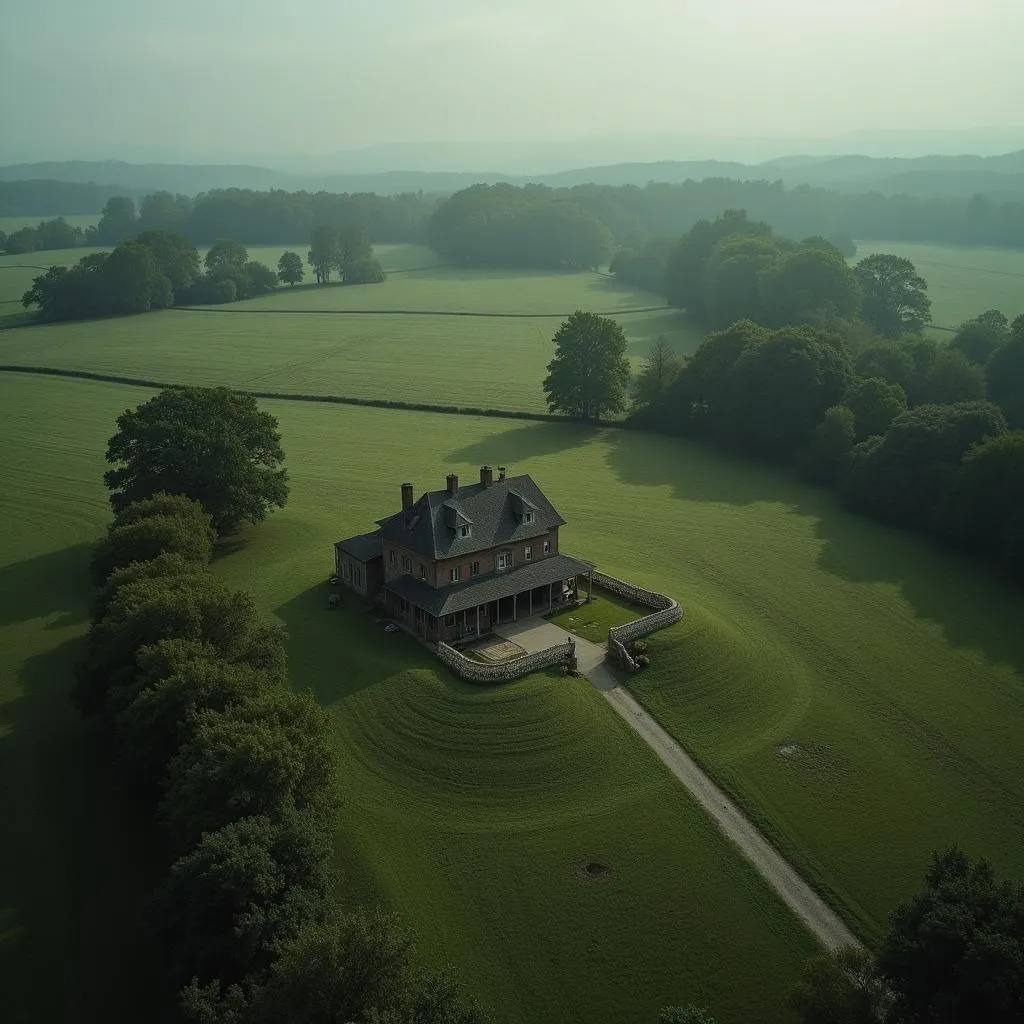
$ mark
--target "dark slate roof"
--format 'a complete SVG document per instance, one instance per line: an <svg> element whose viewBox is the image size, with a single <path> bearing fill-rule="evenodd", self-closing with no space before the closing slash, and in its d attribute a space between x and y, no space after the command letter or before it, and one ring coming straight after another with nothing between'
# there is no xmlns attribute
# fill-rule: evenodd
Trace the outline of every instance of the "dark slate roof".
<svg viewBox="0 0 1024 1024"><path fill-rule="evenodd" d="M424 493L407 513L400 512L379 521L383 537L431 559L441 559L466 555L508 543L542 535L565 522L528 474L495 481L489 486L479 483L462 486L454 497L445 490ZM462 523L471 524L471 536L459 539L455 526ZM521 523L518 516L524 511L534 511L534 523Z"/></svg>
<svg viewBox="0 0 1024 1024"><path fill-rule="evenodd" d="M336 547L357 560L364 563L370 561L373 557L382 557L382 548L380 530L356 536L337 542Z"/></svg>
<svg viewBox="0 0 1024 1024"><path fill-rule="evenodd" d="M593 564L565 555L554 555L521 566L510 571L473 580L463 584L436 589L409 574L405 574L385 584L385 588L435 616L450 614L531 589L587 573L594 568Z"/></svg>

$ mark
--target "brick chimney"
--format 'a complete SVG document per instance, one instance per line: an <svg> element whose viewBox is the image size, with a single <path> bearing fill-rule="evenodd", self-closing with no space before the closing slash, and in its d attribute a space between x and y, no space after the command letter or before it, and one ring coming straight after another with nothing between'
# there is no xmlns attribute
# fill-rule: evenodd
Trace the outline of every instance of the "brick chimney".
<svg viewBox="0 0 1024 1024"><path fill-rule="evenodd" d="M491 466L485 465L480 468L480 483L486 487L492 486L493 481L493 470Z"/></svg>
<svg viewBox="0 0 1024 1024"><path fill-rule="evenodd" d="M405 511L411 509L414 503L413 498L413 485L409 482L404 482L401 486L402 509Z"/></svg>
<svg viewBox="0 0 1024 1024"><path fill-rule="evenodd" d="M498 477L499 481L504 481L506 477L506 467L502 466L498 466L499 477Z"/></svg>
<svg viewBox="0 0 1024 1024"><path fill-rule="evenodd" d="M459 480L456 474L451 473L446 476L447 489L449 496L454 497L458 496L459 484Z"/></svg>

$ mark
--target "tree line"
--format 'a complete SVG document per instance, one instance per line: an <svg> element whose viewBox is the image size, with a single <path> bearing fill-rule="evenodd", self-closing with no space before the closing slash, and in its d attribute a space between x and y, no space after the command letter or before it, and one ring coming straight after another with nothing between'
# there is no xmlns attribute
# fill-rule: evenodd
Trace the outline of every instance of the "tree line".
<svg viewBox="0 0 1024 1024"><path fill-rule="evenodd" d="M37 307L39 319L56 321L145 312L177 305L204 305L228 303L269 293L281 282L294 286L305 277L301 255L289 250L280 255L277 271L249 258L247 247L237 241L222 239L213 244L203 258L201 271L198 249L184 236L160 229L148 229L114 247L111 252L90 253L73 266L52 266L43 274L36 277L21 301L26 308ZM338 270L345 285L383 282L385 273L374 256L368 233L359 225L347 225L344 229L317 228L307 260L317 271L317 283L328 282L332 268ZM326 253L322 250L325 238L332 244ZM346 241L346 248L339 247L342 236Z"/></svg>
<svg viewBox="0 0 1024 1024"><path fill-rule="evenodd" d="M331 862L339 792L328 717L313 697L288 687L283 628L262 619L250 594L229 589L208 567L218 541L286 504L288 489L276 419L258 409L254 399L221 389L184 388L166 391L121 415L108 446L105 475L115 519L91 559L96 592L84 659L78 667L74 698L83 714L102 720L119 777L136 798L140 813L160 826L167 869L149 910L161 985L157 997L195 1024L275 1024L279 1021L417 1020L427 1024L472 1024L483 1019L448 973L421 970L410 937L393 917L380 911L341 912Z"/></svg>
<svg viewBox="0 0 1024 1024"><path fill-rule="evenodd" d="M699 221L714 218L724 209L745 209L754 220L770 222L783 234L795 238L818 236L838 240L841 251L849 238L1024 247L1024 200L1000 201L985 197L930 199L899 195L845 193L807 186L788 188L779 182L706 179L675 184L650 183L646 187L583 185L560 189L539 185L477 185L457 193L439 205L430 220L427 233L432 247L458 262L550 266L564 244L571 252L579 237L591 239L585 254L602 253L596 236L616 248L640 249L654 239L677 237ZM526 213L544 209L556 217L547 235ZM593 225L590 218L606 229L607 237Z"/></svg>
<svg viewBox="0 0 1024 1024"><path fill-rule="evenodd" d="M914 333L888 340L870 336L856 341L808 324L773 328L744 319L709 335L691 359L681 365L662 344L651 353L639 377L631 424L713 442L758 458L790 464L811 481L837 489L848 508L888 524L927 534L941 543L985 560L1022 583L1024 576L1024 315L1010 323L993 309L961 325L948 347Z"/></svg>

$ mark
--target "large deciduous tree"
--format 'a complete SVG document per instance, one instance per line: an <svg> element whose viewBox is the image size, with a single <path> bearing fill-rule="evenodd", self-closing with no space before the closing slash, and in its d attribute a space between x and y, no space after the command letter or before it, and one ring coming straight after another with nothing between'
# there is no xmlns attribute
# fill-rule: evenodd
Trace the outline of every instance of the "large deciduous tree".
<svg viewBox="0 0 1024 1024"><path fill-rule="evenodd" d="M895 418L883 438L871 438L853 450L851 471L844 484L844 497L851 507L883 522L924 531L930 530L937 509L963 456L972 445L1005 432L1006 424L1000 410L987 402L972 402L948 406L927 405L919 407Z"/></svg>
<svg viewBox="0 0 1024 1024"><path fill-rule="evenodd" d="M137 223L135 203L131 198L123 196L113 196L107 200L97 227L97 241L102 244L115 244L124 240L134 233Z"/></svg>
<svg viewBox="0 0 1024 1024"><path fill-rule="evenodd" d="M999 346L1009 338L1009 323L1007 317L998 310L990 309L963 323L959 326L950 344L950 348L959 352L973 363L984 365Z"/></svg>
<svg viewBox="0 0 1024 1024"><path fill-rule="evenodd" d="M860 286L854 273L840 254L822 239L827 248L813 247L801 249L784 256L761 275L761 305L766 321L776 326L807 323L823 325L855 319L859 313L861 301Z"/></svg>
<svg viewBox="0 0 1024 1024"><path fill-rule="evenodd" d="M861 378L853 384L845 400L855 419L855 431L857 441L861 441L872 435L883 435L896 417L907 411L907 399L903 388L897 384L892 384L881 378Z"/></svg>
<svg viewBox="0 0 1024 1024"><path fill-rule="evenodd" d="M199 274L199 255L194 245L185 237L166 230L155 229L141 231L134 239L135 244L143 246L152 252L163 272L169 280L175 297L181 298Z"/></svg>
<svg viewBox="0 0 1024 1024"><path fill-rule="evenodd" d="M891 916L889 933L878 955L879 972L894 994L893 1019L901 1024L1015 1024L1024 1018L1024 885L997 879L991 865L984 860L974 861L955 847L935 855L926 877L926 888L896 908Z"/></svg>
<svg viewBox="0 0 1024 1024"><path fill-rule="evenodd" d="M562 324L554 338L556 351L543 384L549 410L596 422L605 414L621 412L625 408L630 374L626 351L626 340L621 327L616 321L590 313L577 311Z"/></svg>
<svg viewBox="0 0 1024 1024"><path fill-rule="evenodd" d="M281 282L286 283L293 287L303 279L304 271L302 260L298 253L290 250L282 253L278 262L278 276Z"/></svg>
<svg viewBox="0 0 1024 1024"><path fill-rule="evenodd" d="M879 977L873 957L867 950L855 947L848 947L822 954L810 961L791 997L791 1003L802 1024L883 1024L892 1000L883 980Z"/></svg>
<svg viewBox="0 0 1024 1024"><path fill-rule="evenodd" d="M861 312L865 321L884 337L897 337L902 334L922 330L930 321L931 302L927 294L927 282L918 274L912 261L904 257L879 253L866 257L856 265L855 272L860 284L862 296Z"/></svg>
<svg viewBox="0 0 1024 1024"><path fill-rule="evenodd" d="M318 285L329 282L332 271L337 267L340 245L337 229L327 225L320 225L313 230L310 248L307 255L307 261L314 271Z"/></svg>
<svg viewBox="0 0 1024 1024"><path fill-rule="evenodd" d="M115 466L104 475L115 511L160 492L183 494L201 503L212 517L218 533L234 532L243 522L260 522L272 508L285 505L288 491L277 424L273 416L259 410L255 398L220 388L209 389L189 387L168 389L134 409L126 410L118 419L118 430L108 444L107 461Z"/></svg>
<svg viewBox="0 0 1024 1024"><path fill-rule="evenodd" d="M848 356L838 340L805 327L791 327L774 331L764 342L747 348L736 362L732 391L732 414L728 433L745 448L772 457L788 457L805 443L826 410L841 400L853 378Z"/></svg>
<svg viewBox="0 0 1024 1024"><path fill-rule="evenodd" d="M227 268L237 268L241 271L248 259L248 252L245 246L238 242L226 239L220 239L213 244L205 255L204 262L208 273L214 275Z"/></svg>

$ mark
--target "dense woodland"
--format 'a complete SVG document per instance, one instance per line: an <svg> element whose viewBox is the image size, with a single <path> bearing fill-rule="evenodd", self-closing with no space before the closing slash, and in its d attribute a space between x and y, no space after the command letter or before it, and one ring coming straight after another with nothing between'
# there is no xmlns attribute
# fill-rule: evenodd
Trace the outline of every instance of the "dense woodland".
<svg viewBox="0 0 1024 1024"><path fill-rule="evenodd" d="M109 197L99 229L83 232L79 244L113 244L145 228L174 230L200 245L228 236L245 244L286 244L305 240L319 224L353 222L365 225L375 243L428 241L455 263L594 266L607 259L612 247L637 247L658 236L676 237L702 218L712 218L728 208L745 208L752 219L770 222L780 233L792 237L818 236L1024 247L1024 200L991 198L986 196L936 198L845 192L772 182L709 178L700 181L640 186L577 185L572 187L475 185L446 198L422 193L391 195L222 189L188 197L159 191L142 197L136 212L134 197L122 196L112 212ZM17 197L54 186L53 211L77 213L83 204L67 196L67 183L0 182L0 215L40 206ZM57 247L32 227L0 239L0 251L21 252ZM101 206L98 191L90 210Z"/></svg>

